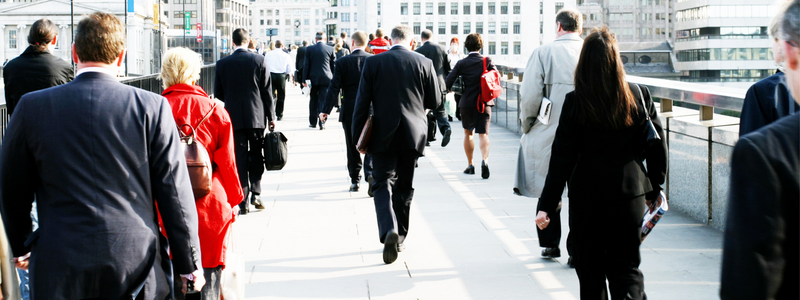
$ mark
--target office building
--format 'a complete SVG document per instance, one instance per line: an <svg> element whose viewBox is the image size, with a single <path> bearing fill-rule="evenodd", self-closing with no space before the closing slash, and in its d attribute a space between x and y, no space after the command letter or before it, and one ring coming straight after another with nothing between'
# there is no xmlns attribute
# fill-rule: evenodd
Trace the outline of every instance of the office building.
<svg viewBox="0 0 800 300"><path fill-rule="evenodd" d="M251 17L250 34L262 45L266 46L270 41L281 40L287 45L300 45L304 39L313 42L316 31L325 31L326 11L329 5L328 0L257 0L251 3L248 13ZM270 29L277 29L277 35L269 36Z"/></svg>

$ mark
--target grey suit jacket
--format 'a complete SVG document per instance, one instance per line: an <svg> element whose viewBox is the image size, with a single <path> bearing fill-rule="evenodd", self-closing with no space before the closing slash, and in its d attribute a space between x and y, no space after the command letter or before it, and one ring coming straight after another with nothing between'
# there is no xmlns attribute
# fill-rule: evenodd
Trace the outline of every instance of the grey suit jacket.
<svg viewBox="0 0 800 300"><path fill-rule="evenodd" d="M191 186L175 123L167 100L159 95L121 84L111 75L92 72L80 75L71 83L23 95L7 128L0 155L0 202L6 232L15 257L31 252L30 268L31 288L35 299L82 299L87 298L132 299L135 294L144 293L144 299L165 299L169 293L171 272L164 255L156 212L157 206L168 236L174 271L178 274L187 274L196 270L200 258L197 227L198 219ZM40 228L32 234L30 212L34 196L37 202Z"/></svg>

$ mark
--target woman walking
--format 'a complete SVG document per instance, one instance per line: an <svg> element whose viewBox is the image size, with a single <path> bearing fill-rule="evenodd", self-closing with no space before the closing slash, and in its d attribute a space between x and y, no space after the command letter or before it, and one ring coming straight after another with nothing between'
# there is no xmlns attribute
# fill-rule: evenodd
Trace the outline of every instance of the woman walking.
<svg viewBox="0 0 800 300"><path fill-rule="evenodd" d="M625 73L614 35L605 27L593 31L585 40L575 74L575 91L567 93L553 145L550 166L538 207L537 226L542 230L549 225L548 215L555 214L565 185L569 181L570 215L570 233L574 240L574 263L580 283L581 299L608 299L607 280L612 299L628 299L639 300L645 298L643 276L639 269L642 217L647 205L658 198L667 168L667 147L664 139L655 142L647 137L651 127L647 115L661 138L665 135L647 87L624 82Z"/></svg>
<svg viewBox="0 0 800 300"><path fill-rule="evenodd" d="M201 60L198 54L186 48L173 48L166 53L162 63L162 71L160 75L166 89L162 94L169 102L176 123L184 134L191 134L191 130L181 125L186 124L194 128L194 140L206 147L210 160L213 164L212 173L212 188L209 194L196 200L197 211L198 209L200 250L206 283L201 292L202 300L220 300L220 274L225 265L224 241L230 225L234 221L235 207L244 197L239 180L235 163L234 144L231 121L221 102L212 100L200 86L194 85L200 76ZM207 115L209 117L200 124ZM181 291L176 287L176 292Z"/></svg>
<svg viewBox="0 0 800 300"><path fill-rule="evenodd" d="M466 37L465 45L470 55L458 61L446 80L447 90L451 89L456 79L461 75L464 88L459 105L465 135L464 146L468 162L468 166L464 174L475 174L475 168L473 164L474 140L474 133L478 133L480 141L480 149L482 156L481 177L487 179L490 175L488 164L490 145L488 134L491 116L491 108L494 104L494 100L484 104L479 99L481 92L480 80L484 70L491 70L495 68L490 58L481 56L479 52L483 45L481 35L477 33L472 33Z"/></svg>
<svg viewBox="0 0 800 300"><path fill-rule="evenodd" d="M454 70L456 63L465 57L460 49L460 43L458 37L453 37L450 41L450 47L447 51L448 58L450 62L451 71L453 68ZM455 92L452 96L448 96L448 101L453 101L449 99L452 97L456 104L456 110L454 114L457 119L462 120L460 110L458 106L460 102L461 96L460 94L455 94Z"/></svg>

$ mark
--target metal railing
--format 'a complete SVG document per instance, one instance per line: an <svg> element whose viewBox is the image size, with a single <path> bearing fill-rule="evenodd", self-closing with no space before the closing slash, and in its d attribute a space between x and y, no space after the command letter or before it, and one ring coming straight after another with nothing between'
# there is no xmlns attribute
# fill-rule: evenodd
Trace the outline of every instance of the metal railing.
<svg viewBox="0 0 800 300"><path fill-rule="evenodd" d="M629 82L643 85L648 87L653 97L661 101L661 113L673 111L674 101L699 106L699 121L705 121L714 120L714 109L740 112L742 107L747 90L739 88L721 87L701 84L635 76L626 76ZM493 114L497 115L494 122L513 130L517 130L519 125L510 124L508 117L515 114L517 121L519 116L518 107L520 85L524 75L524 68L519 67L497 66L498 71L507 76L507 80L503 81L504 94L495 101L499 104L494 108Z"/></svg>
<svg viewBox="0 0 800 300"><path fill-rule="evenodd" d="M161 94L164 89L161 82L158 78L158 74L153 74L137 77L124 79L119 82L155 93ZM213 95L214 89L214 82L215 64L209 64L211 65L206 65L201 68L200 77L199 81L195 84L202 87L210 96Z"/></svg>

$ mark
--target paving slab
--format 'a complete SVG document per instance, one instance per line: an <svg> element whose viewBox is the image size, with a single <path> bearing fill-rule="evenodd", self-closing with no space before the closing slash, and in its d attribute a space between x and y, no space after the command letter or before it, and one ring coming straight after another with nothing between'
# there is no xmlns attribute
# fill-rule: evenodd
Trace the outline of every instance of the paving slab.
<svg viewBox="0 0 800 300"><path fill-rule="evenodd" d="M362 183L361 192L347 192L350 184L347 171L343 129L336 113L330 116L326 130L308 128L308 97L301 95L298 88L288 86L285 116L276 129L288 136L289 160L284 170L265 172L262 183L265 208L240 217L234 226L238 248L244 253L247 273L246 299L579 299L579 283L574 270L566 267L567 255L557 259L541 259L535 227L536 199L514 196L512 191L519 141L516 134L493 124L490 131L492 146L489 162L492 177L485 180L476 175L462 174L467 165L462 143L464 134L459 121L450 123L454 128L450 146L442 148L439 141L433 142L419 162L414 181L415 195L411 210L410 229L405 249L394 264L387 265L382 262L382 246L379 242L373 200L366 195L366 183ZM642 268L648 299L718 299L722 233L680 213L670 211L642 245ZM564 199L563 219L567 221L568 199ZM481 156L476 144L475 158ZM569 232L565 221L563 233Z"/></svg>

